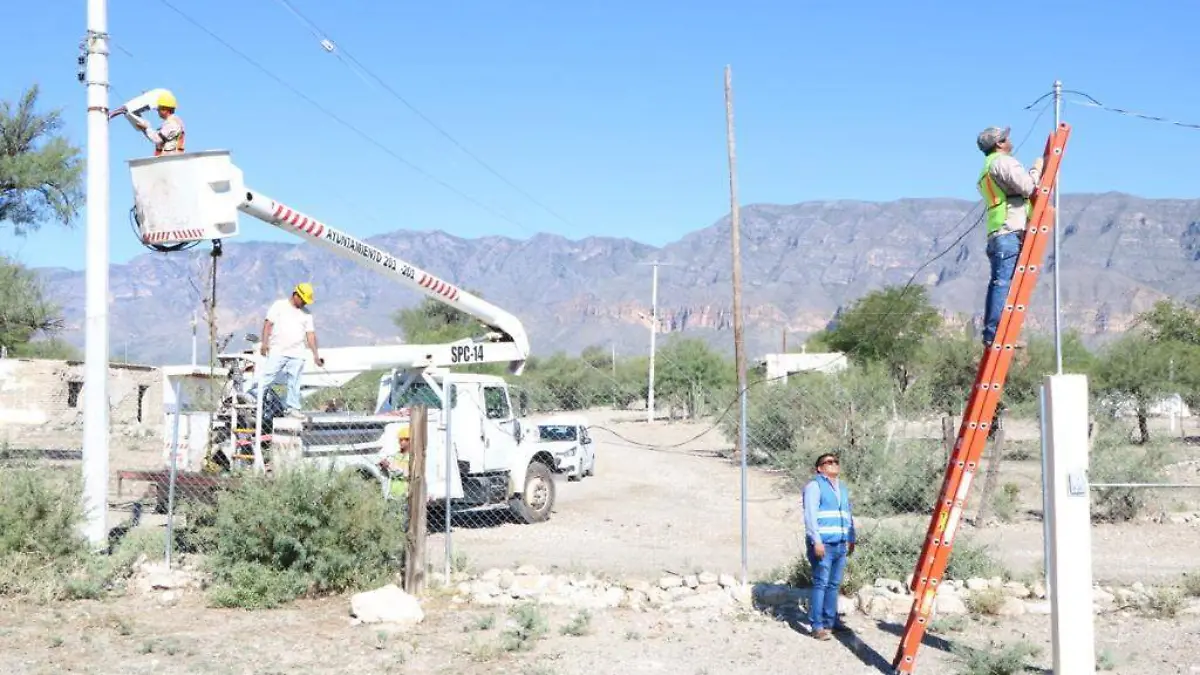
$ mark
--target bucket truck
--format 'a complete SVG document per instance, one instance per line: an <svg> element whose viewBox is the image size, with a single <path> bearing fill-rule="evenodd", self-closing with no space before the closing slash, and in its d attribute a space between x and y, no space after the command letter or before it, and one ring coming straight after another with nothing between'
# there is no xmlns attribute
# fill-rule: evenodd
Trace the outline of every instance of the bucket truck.
<svg viewBox="0 0 1200 675"><path fill-rule="evenodd" d="M305 374L334 375L383 369L374 413L305 412L299 421L300 461L328 468L354 470L378 482L386 495L390 482L380 460L398 453L400 428L407 424L407 410L416 404L429 407L429 425L425 479L431 507L457 510L508 507L525 523L541 522L549 518L555 497L554 457L522 434L523 405L515 411L509 385L503 377L453 372L454 367L485 363L507 363L510 374L521 375L530 349L524 326L514 315L416 266L248 187L228 151L212 150L130 160L135 220L142 242L167 249L196 242L221 240L239 234L238 214L246 214L379 273L383 277L477 318L487 330L480 336L444 344L356 347L322 350L326 365L319 369L308 356ZM239 398L245 365L259 361L258 348L243 354L222 354L222 361L233 366L226 435L231 451L223 454L228 464L236 453L238 432L268 421ZM278 446L283 418L270 420ZM168 449L183 466L190 461L177 455L187 447ZM250 407L248 422L237 410Z"/></svg>

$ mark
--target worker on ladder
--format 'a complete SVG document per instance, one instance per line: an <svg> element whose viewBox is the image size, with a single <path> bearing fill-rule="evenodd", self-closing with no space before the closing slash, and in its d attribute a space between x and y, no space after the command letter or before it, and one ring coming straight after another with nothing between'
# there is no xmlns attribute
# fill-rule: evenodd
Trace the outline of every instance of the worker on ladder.
<svg viewBox="0 0 1200 675"><path fill-rule="evenodd" d="M1019 256L1031 208L1030 199L1037 189L1043 166L1043 158L1037 157L1028 173L1012 154L1013 148L1009 128L988 127L977 136L977 146L986 157L984 166L977 183L978 190L983 197L986 209L987 244L986 250L990 265L990 280L985 303L983 341L985 348L990 347L995 337ZM1025 345L1013 345L1018 348Z"/></svg>
<svg viewBox="0 0 1200 675"><path fill-rule="evenodd" d="M155 146L154 156L166 154L181 154L185 152L185 128L182 119L176 114L177 102L175 96L169 90L160 90L155 103L159 117L164 120L162 126L157 130L153 129L148 121L141 117L135 112L126 109L123 113L133 126L145 135Z"/></svg>

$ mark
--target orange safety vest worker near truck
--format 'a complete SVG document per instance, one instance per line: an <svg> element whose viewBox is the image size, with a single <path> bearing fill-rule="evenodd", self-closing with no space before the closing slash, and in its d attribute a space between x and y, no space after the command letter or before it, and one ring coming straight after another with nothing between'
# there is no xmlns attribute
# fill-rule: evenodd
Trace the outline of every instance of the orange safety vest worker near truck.
<svg viewBox="0 0 1200 675"><path fill-rule="evenodd" d="M159 117L164 120L162 126L157 130L151 128L150 123L135 113L127 110L123 113L133 126L143 133L155 146L154 156L166 154L180 154L185 152L185 128L182 119L176 114L177 102L175 97L171 92L162 90L159 94L155 103Z"/></svg>
<svg viewBox="0 0 1200 675"><path fill-rule="evenodd" d="M1010 128L988 127L977 136L977 146L986 158L977 186L986 206L987 243L986 251L990 264L990 279L985 302L983 342L986 349L993 342L1015 270L1028 220L1030 205L1029 200L1037 189L1043 166L1043 158L1037 157L1028 173L1012 154L1013 146L1009 136Z"/></svg>

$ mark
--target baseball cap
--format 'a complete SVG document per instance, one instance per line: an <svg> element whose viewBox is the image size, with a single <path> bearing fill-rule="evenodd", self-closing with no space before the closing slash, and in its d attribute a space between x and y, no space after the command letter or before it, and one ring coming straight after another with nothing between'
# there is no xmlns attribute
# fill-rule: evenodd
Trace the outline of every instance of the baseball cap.
<svg viewBox="0 0 1200 675"><path fill-rule="evenodd" d="M1008 138L1010 131L1010 127L988 127L979 134L977 138L977 145L982 152L988 152L994 148L1000 142Z"/></svg>

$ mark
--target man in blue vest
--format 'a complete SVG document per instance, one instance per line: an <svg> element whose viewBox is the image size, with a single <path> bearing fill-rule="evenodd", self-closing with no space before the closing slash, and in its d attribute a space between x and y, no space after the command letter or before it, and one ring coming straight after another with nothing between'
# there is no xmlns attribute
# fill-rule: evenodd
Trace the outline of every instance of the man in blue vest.
<svg viewBox="0 0 1200 675"><path fill-rule="evenodd" d="M977 147L987 158L976 185L985 203L987 236L986 252L990 263L990 280L985 303L983 341L985 348L990 347L994 339L1016 267L1031 207L1029 200L1036 191L1043 168L1043 158L1037 157L1028 173L1012 154L1013 148L1009 128L990 127L977 134ZM1024 343L1017 343L1014 348L1024 348Z"/></svg>
<svg viewBox="0 0 1200 675"><path fill-rule="evenodd" d="M819 640L831 639L831 631L845 631L849 629L839 621L837 608L839 592L847 559L855 550L856 536L848 487L839 480L840 470L839 458L833 453L824 453L818 457L815 466L816 473L803 490L803 508L806 537L806 553L813 573L808 615L812 636Z"/></svg>

